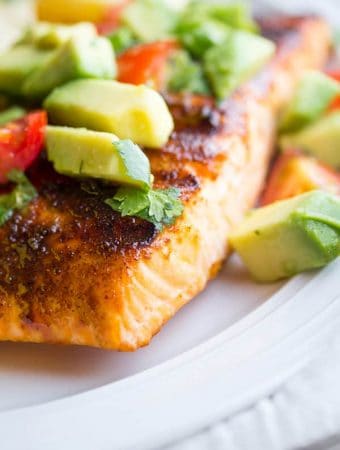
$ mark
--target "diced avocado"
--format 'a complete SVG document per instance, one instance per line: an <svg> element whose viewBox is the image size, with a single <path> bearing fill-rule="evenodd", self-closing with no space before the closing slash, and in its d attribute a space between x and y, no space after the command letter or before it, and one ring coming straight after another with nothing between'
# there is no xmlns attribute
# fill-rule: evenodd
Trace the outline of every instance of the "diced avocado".
<svg viewBox="0 0 340 450"><path fill-rule="evenodd" d="M174 53L169 59L167 66L167 90L170 92L187 92L206 95L210 93L209 87L205 79L201 65L193 60L185 50L181 50Z"/></svg>
<svg viewBox="0 0 340 450"><path fill-rule="evenodd" d="M288 200L280 201L266 207L256 210L250 214L231 237L231 243L240 256L255 279L262 282L269 282L292 276L301 272L326 265L340 254L340 199L332 194L320 191L313 191Z"/></svg>
<svg viewBox="0 0 340 450"><path fill-rule="evenodd" d="M225 43L229 37L230 31L235 30L255 31L257 28L255 24L251 19L249 10L243 3L225 4L215 1L203 2L200 0L197 1L193 0L187 5L180 16L175 30L176 34L183 45L194 57L201 59L209 48Z"/></svg>
<svg viewBox="0 0 340 450"><path fill-rule="evenodd" d="M296 133L283 135L280 140L280 145L282 149L287 149L296 148L301 149L317 158L327 164L337 169L340 169L340 111L334 111L315 122L307 127Z"/></svg>
<svg viewBox="0 0 340 450"><path fill-rule="evenodd" d="M185 7L180 17L177 29L184 31L186 28L189 32L193 24L203 24L211 19L233 28L252 32L257 31L257 26L251 17L250 10L246 4L240 2L232 3L213 0L206 1L198 0L193 0Z"/></svg>
<svg viewBox="0 0 340 450"><path fill-rule="evenodd" d="M25 109L22 108L17 106L12 106L14 107L11 107L6 110L0 112L0 126L12 121L20 118L24 116L26 113Z"/></svg>
<svg viewBox="0 0 340 450"><path fill-rule="evenodd" d="M37 49L29 45L22 45L11 48L0 56L0 92L6 93L10 95L19 96L21 95L21 90L23 83L27 76L31 74L36 69L46 62L51 56L51 52L49 51Z"/></svg>
<svg viewBox="0 0 340 450"><path fill-rule="evenodd" d="M197 58L202 58L206 51L212 47L221 44L226 41L230 33L231 28L218 21L210 19L200 23L193 23L191 26L187 25L184 30L178 29L177 33L182 44L191 54Z"/></svg>
<svg viewBox="0 0 340 450"><path fill-rule="evenodd" d="M58 47L74 36L81 36L85 39L97 37L97 30L93 24L85 22L73 25L67 25L53 24L45 22L38 22L28 28L24 35L19 42L21 44L30 44L40 48L51 49Z"/></svg>
<svg viewBox="0 0 340 450"><path fill-rule="evenodd" d="M117 0L35 0L37 18L41 21L45 21L57 23L74 23L87 21L91 22L98 23L104 20L110 8L117 6Z"/></svg>
<svg viewBox="0 0 340 450"><path fill-rule="evenodd" d="M77 36L70 39L56 51L54 55L43 65L35 71L28 77L23 86L23 93L29 98L38 99L42 99L47 95L55 88L69 81L79 78L104 78L111 79L115 76L116 70L114 53L111 44L107 39L102 37L90 38L85 38L81 36Z"/></svg>
<svg viewBox="0 0 340 450"><path fill-rule="evenodd" d="M239 31L232 31L226 41L222 44L213 47L207 51L204 57L204 67L206 75L217 98L222 100L243 83L256 74L273 55L275 48L274 44L270 41L262 37L247 32Z"/></svg>
<svg viewBox="0 0 340 450"><path fill-rule="evenodd" d="M46 100L44 104L53 123L77 127L84 127L95 130L115 133L120 139L130 139L140 145L158 148L163 146L167 141L174 126L172 117L164 100L157 92L143 85L138 86L106 80L78 80L65 85L55 90Z"/></svg>
<svg viewBox="0 0 340 450"><path fill-rule="evenodd" d="M319 118L325 112L332 101L336 96L340 94L340 84L323 73L315 71L308 71L301 79L299 83L293 99L287 108L283 113L280 123L280 131L283 133L290 133L301 129Z"/></svg>
<svg viewBox="0 0 340 450"><path fill-rule="evenodd" d="M169 37L174 27L176 19L176 14L172 9L168 7L164 0L135 0L124 9L121 19L122 23L126 25L134 34L137 38L144 42L150 42Z"/></svg>
<svg viewBox="0 0 340 450"><path fill-rule="evenodd" d="M114 135L110 133L100 132L79 128L48 126L46 132L46 143L48 159L54 164L55 170L59 173L71 176L80 177L89 177L112 181L118 184L128 185L140 188L149 189L151 182L150 164L148 159L139 147L128 140L120 140Z"/></svg>

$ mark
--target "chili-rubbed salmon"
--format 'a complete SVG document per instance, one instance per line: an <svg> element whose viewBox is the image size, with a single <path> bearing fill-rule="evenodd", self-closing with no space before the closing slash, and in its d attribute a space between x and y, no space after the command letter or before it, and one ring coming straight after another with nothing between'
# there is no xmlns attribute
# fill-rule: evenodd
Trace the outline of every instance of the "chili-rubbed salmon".
<svg viewBox="0 0 340 450"><path fill-rule="evenodd" d="M189 95L168 97L167 101L175 120L176 128L166 146L160 151L148 150L156 187L179 187L185 207L184 213L173 226L157 231L152 224L141 219L120 216L102 201L115 193L114 188L105 188L105 192L93 192L77 181L57 176L43 157L31 171L30 177L37 186L39 195L25 210L17 213L0 230L0 340L86 345L126 351L148 344L153 335L184 305L205 288L209 279L215 276L229 252L228 234L241 220L245 212L255 204L264 182L272 153L277 117L281 107L289 100L297 80L304 69L322 67L328 57L330 45L330 30L322 20L315 18L281 18L260 21L263 34L277 42L277 52L271 63L254 79L239 89L227 100L218 106L209 98Z"/></svg>

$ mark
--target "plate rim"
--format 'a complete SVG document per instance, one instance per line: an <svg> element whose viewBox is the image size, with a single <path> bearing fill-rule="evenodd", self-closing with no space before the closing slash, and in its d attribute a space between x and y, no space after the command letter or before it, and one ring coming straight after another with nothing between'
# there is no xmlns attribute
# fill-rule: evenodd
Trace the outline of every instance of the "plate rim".
<svg viewBox="0 0 340 450"><path fill-rule="evenodd" d="M318 273L300 275L291 280L262 305L227 329L195 347L167 361L121 380L77 394L36 405L0 412L0 427L4 449L15 447L5 447L13 444L13 430L20 426L23 434L15 436L17 444L24 441L27 450L41 450L48 441L48 449L59 450L67 435L69 444L82 445L84 450L93 448L87 425L96 426L96 446L102 443L102 448L142 448L158 447L189 435L213 422L231 415L246 407L278 387L289 377L302 368L318 351L325 339L338 323L340 315L340 286L336 276L340 268L340 259ZM256 376L252 386L245 387L245 373L250 366ZM247 340L250 336L257 341L257 349L253 355L247 354ZM205 398L205 412L194 406L203 398L197 397L197 385L203 390L198 394ZM288 323L280 329L274 328L280 317L287 317ZM244 350L243 356L233 353L233 344ZM303 308L299 300L308 296L309 308ZM115 426L114 431L108 421L109 417L114 417ZM224 396L229 400L226 406L218 398ZM315 351L311 356L307 350L312 344ZM220 403L212 406L210 396ZM184 411L192 413L183 421ZM52 426L58 422L59 434ZM269 337L273 338L269 345L264 344ZM165 419L171 417L171 427ZM133 436L129 431L133 424L134 428ZM27 439L35 446L27 446ZM173 398L171 394L177 394L177 401ZM320 289L324 293L320 300ZM293 340L294 350L290 350ZM327 327L322 326L327 320ZM137 413L143 411L142 417Z"/></svg>

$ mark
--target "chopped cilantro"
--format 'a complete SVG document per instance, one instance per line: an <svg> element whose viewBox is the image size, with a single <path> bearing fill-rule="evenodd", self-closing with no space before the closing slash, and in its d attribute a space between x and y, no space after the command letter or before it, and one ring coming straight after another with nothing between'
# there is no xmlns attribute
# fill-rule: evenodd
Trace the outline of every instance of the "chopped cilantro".
<svg viewBox="0 0 340 450"><path fill-rule="evenodd" d="M124 26L120 26L120 27L116 29L113 33L107 36L111 43L114 48L115 52L119 54L123 52L129 48L137 44L138 42L133 33L128 27Z"/></svg>
<svg viewBox="0 0 340 450"><path fill-rule="evenodd" d="M231 28L216 20L210 19L205 21L188 25L184 29L184 31L178 29L178 36L180 41L186 50L188 50L195 58L202 59L206 51L213 46L221 44L226 41L231 31Z"/></svg>
<svg viewBox="0 0 340 450"><path fill-rule="evenodd" d="M181 215L183 211L183 205L179 197L180 191L176 188L162 189L153 189L148 191L144 191L136 188L128 187L121 187L117 192L114 197L106 200L105 203L109 205L112 209L119 212L124 216L133 216L138 217L153 223L158 230L162 229L164 225L170 225L174 223L175 219Z"/></svg>
<svg viewBox="0 0 340 450"><path fill-rule="evenodd" d="M142 150L138 146L128 139L124 139L116 142L114 142L114 147L118 152L124 164L126 174L130 179L133 184L139 186L143 189L148 190L150 189L151 181L151 175L150 163L148 159Z"/></svg>
<svg viewBox="0 0 340 450"><path fill-rule="evenodd" d="M0 195L0 227L7 221L11 218L15 210L19 210L23 208L29 204L37 194L37 193L34 187L29 181L24 174L24 173L18 170L12 170L8 175L8 180L17 184L13 191L8 194Z"/></svg>
<svg viewBox="0 0 340 450"><path fill-rule="evenodd" d="M167 70L167 89L171 92L190 92L196 94L208 95L210 93L208 84L204 77L203 70L200 64L196 62L190 57L189 53L184 50L180 50L173 55L169 60Z"/></svg>

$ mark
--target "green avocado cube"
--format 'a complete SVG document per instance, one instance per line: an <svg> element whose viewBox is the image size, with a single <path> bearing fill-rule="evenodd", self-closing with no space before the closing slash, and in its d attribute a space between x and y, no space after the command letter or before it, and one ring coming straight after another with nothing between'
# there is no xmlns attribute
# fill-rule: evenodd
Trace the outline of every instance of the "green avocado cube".
<svg viewBox="0 0 340 450"><path fill-rule="evenodd" d="M135 0L128 5L124 10L121 19L122 23L128 27L138 39L144 42L150 42L166 38L170 36L176 21L176 14L173 9L168 6L164 0Z"/></svg>
<svg viewBox="0 0 340 450"><path fill-rule="evenodd" d="M206 51L210 48L224 43L228 38L231 30L242 30L252 32L256 31L257 27L250 17L249 8L245 5L241 3L224 4L214 1L204 2L200 1L191 1L184 9L180 15L175 31L182 45L196 58L202 59Z"/></svg>
<svg viewBox="0 0 340 450"><path fill-rule="evenodd" d="M335 111L326 115L314 123L295 133L284 135L280 138L280 146L283 150L295 148L300 149L314 156L323 162L337 169L340 169L340 111Z"/></svg>
<svg viewBox="0 0 340 450"><path fill-rule="evenodd" d="M251 19L250 8L245 4L240 2L236 3L231 3L212 0L208 1L194 0L187 5L180 16L177 29L184 31L186 28L189 32L193 24L203 24L210 20L218 21L219 23L235 29L238 29L253 32L257 31L257 24Z"/></svg>
<svg viewBox="0 0 340 450"><path fill-rule="evenodd" d="M150 164L148 159L139 147L128 140L120 140L114 135L110 133L98 132L80 128L59 127L55 126L48 126L46 132L46 145L48 158L54 165L55 170L59 173L75 177L87 177L111 181L121 185L126 185L144 189L148 189L151 184L151 179Z"/></svg>
<svg viewBox="0 0 340 450"><path fill-rule="evenodd" d="M177 33L182 44L195 58L202 58L206 51L212 47L221 44L226 41L232 29L217 20L210 19L200 23L195 23L188 25L182 30L178 29Z"/></svg>
<svg viewBox="0 0 340 450"><path fill-rule="evenodd" d="M303 76L299 82L294 96L288 107L283 113L280 121L279 128L281 133L289 133L297 131L310 124L322 116L336 96L340 94L340 84L323 73L315 71L309 71Z"/></svg>
<svg viewBox="0 0 340 450"><path fill-rule="evenodd" d="M46 22L39 22L32 25L28 28L19 42L21 44L30 44L39 48L46 49L54 49L67 42L70 38L78 36L85 38L83 39L94 38L97 36L97 31L95 25L90 23L84 22L73 25L68 25L54 24Z"/></svg>
<svg viewBox="0 0 340 450"><path fill-rule="evenodd" d="M39 67L48 61L52 53L49 51L38 49L30 45L19 45L8 50L4 53L0 55L0 92L10 95L17 96L21 96L22 92L22 86L26 78Z"/></svg>
<svg viewBox="0 0 340 450"><path fill-rule="evenodd" d="M313 191L288 200L280 201L266 207L252 211L241 225L230 237L231 243L255 279L261 282L270 282L289 277L304 271L322 267L340 255L340 199L332 194L320 191Z"/></svg>
<svg viewBox="0 0 340 450"><path fill-rule="evenodd" d="M209 49L204 56L203 62L206 75L216 96L219 100L223 100L238 87L258 72L273 55L275 50L274 44L270 41L262 37L243 31L232 31L225 42Z"/></svg>
<svg viewBox="0 0 340 450"><path fill-rule="evenodd" d="M88 80L73 81L54 90L44 102L44 107L48 112L50 121L55 124L76 127L83 127L99 131L114 133L121 139L130 139L139 145L155 148L159 148L166 144L174 127L173 119L163 98L159 93L144 85L137 86L110 80Z"/></svg>
<svg viewBox="0 0 340 450"><path fill-rule="evenodd" d="M26 97L34 99L42 99L50 93L55 88L69 81L80 78L90 78L113 79L116 73L115 58L111 43L105 38L99 37L86 39L81 36L77 36L70 39L56 51L48 61L28 77L23 86L23 92Z"/></svg>

